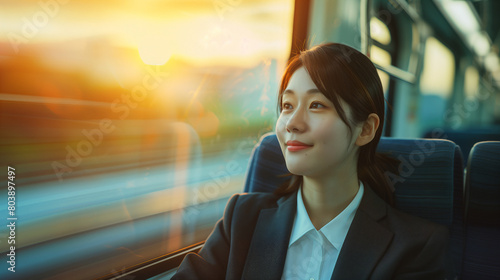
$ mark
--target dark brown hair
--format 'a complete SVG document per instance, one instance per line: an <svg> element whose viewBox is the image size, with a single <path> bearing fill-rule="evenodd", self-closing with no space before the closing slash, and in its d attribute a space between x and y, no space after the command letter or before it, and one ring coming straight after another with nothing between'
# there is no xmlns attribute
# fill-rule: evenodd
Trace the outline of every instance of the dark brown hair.
<svg viewBox="0 0 500 280"><path fill-rule="evenodd" d="M352 125L364 122L372 112L377 114L380 119L380 124L373 140L360 148L358 152L357 171L359 180L372 189L389 204L393 204L393 190L385 175L387 171L396 173L398 161L390 157L376 152L383 128L385 112L385 101L381 82L376 69L370 59L355 49L345 45L336 43L330 43L317 46L309 50L300 52L290 60L281 81L278 99L278 109L280 113L283 92L287 88L290 78L297 69L304 67L317 87L333 104L339 116L352 132ZM283 195L296 191L302 182L302 176L292 175L291 179L276 190L274 194ZM347 116L345 110L341 107L341 99L351 108L351 116Z"/></svg>

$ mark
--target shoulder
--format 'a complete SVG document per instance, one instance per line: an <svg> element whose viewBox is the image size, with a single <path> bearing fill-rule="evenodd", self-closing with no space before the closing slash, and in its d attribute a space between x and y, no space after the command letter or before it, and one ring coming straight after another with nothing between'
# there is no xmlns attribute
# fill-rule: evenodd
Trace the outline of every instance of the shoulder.
<svg viewBox="0 0 500 280"><path fill-rule="evenodd" d="M241 194L234 194L229 200L226 206L223 217L221 220L227 240L238 240L237 245L236 245L239 249L242 245L245 251L253 235L254 230L261 215L261 212L270 209L279 207L279 201L281 198L270 193L245 193Z"/></svg>
<svg viewBox="0 0 500 280"><path fill-rule="evenodd" d="M388 210L388 214L385 220L386 225L391 228L393 235L393 239L389 250L390 252L388 260L396 265L394 275L398 275L398 279L444 279L444 275L448 275L453 270L448 259L448 254L450 238L449 229L445 226L414 216L399 211L387 205Z"/></svg>
<svg viewBox="0 0 500 280"><path fill-rule="evenodd" d="M376 229L381 230L390 241L389 251L393 257L399 256L392 261L400 261L406 257L411 260L413 254L434 245L435 249L441 250L449 243L449 231L447 227L435 223L422 218L405 213L389 205L374 193L368 189L365 194L358 210L361 210L365 215L369 216L371 221L375 221L375 223L368 223L364 226L359 226L362 228L373 227L372 230ZM424 250L428 252L433 250Z"/></svg>
<svg viewBox="0 0 500 280"><path fill-rule="evenodd" d="M291 201L290 197L283 197L277 196L271 193L244 193L240 194L236 194L232 196L227 204L223 219L229 224L237 228L241 227L247 229L255 225L261 212L270 209L278 209L282 205L284 201Z"/></svg>
<svg viewBox="0 0 500 280"><path fill-rule="evenodd" d="M367 214L381 225L394 234L394 238L400 241L417 242L428 239L433 234L438 233L444 237L448 231L447 227L443 226L422 218L408 214L394 208L388 204L369 189L365 189L365 194L359 208Z"/></svg>
<svg viewBox="0 0 500 280"><path fill-rule="evenodd" d="M387 213L386 224L390 227L396 235L396 237L404 237L409 240L416 241L426 242L430 236L437 234L443 238L447 238L448 232L448 228L446 227L422 218L405 213L391 207L392 206L387 205Z"/></svg>
<svg viewBox="0 0 500 280"><path fill-rule="evenodd" d="M449 230L447 227L416 216L410 215L392 207L386 203L380 200L376 207L371 207L371 209L378 212L377 216L379 225L385 228L385 235L388 241L384 257L379 264L378 271L389 278L406 279L444 279L443 275L449 270L447 262L447 252L449 248Z"/></svg>
<svg viewBox="0 0 500 280"><path fill-rule="evenodd" d="M450 236L449 229L446 227L419 217L404 213L387 205L387 215L383 222L393 235L391 245L389 248L390 256L388 259L396 265L396 274L402 273L420 271L433 267L438 271L440 276L447 269L445 264L446 254L449 248ZM438 277L428 279L438 279Z"/></svg>
<svg viewBox="0 0 500 280"><path fill-rule="evenodd" d="M228 203L228 207L232 207L236 210L240 210L250 211L254 210L257 211L267 208L278 207L278 201L282 198L271 193L262 193L256 192L258 193L247 193L235 194L230 198Z"/></svg>

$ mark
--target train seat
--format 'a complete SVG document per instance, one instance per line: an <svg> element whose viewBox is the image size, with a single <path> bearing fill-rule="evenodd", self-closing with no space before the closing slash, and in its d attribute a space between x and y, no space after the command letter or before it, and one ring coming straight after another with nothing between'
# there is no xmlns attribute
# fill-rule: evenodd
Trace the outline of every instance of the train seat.
<svg viewBox="0 0 500 280"><path fill-rule="evenodd" d="M499 279L500 271L500 141L487 141L475 144L470 153L466 174L466 188L465 203L466 207L465 226L465 243L463 269L462 274L464 280L471 279Z"/></svg>
<svg viewBox="0 0 500 280"><path fill-rule="evenodd" d="M454 259L456 272L460 271L463 246L463 163L461 150L456 144L448 140L426 139L396 139L383 137L380 141L377 151L387 153L400 160L399 171L399 176L387 176L394 183L395 191L395 207L404 212L417 216L448 226L451 232L451 253ZM245 184L244 192L273 192L276 188L287 180L285 174L289 174L275 133L270 133L263 136L253 151Z"/></svg>
<svg viewBox="0 0 500 280"><path fill-rule="evenodd" d="M459 145L461 149L463 154L464 162L467 162L470 151L474 144L483 141L500 141L500 127L492 127L487 129L483 128L476 128L456 130L447 130L437 129L429 131L424 134L423 138L443 139L447 139L452 141Z"/></svg>
<svg viewBox="0 0 500 280"><path fill-rule="evenodd" d="M276 136L274 133L269 133L262 136L259 142L255 147L250 158L249 168L247 174L244 188L244 192L272 192L288 179L284 175L289 174L285 161Z"/></svg>

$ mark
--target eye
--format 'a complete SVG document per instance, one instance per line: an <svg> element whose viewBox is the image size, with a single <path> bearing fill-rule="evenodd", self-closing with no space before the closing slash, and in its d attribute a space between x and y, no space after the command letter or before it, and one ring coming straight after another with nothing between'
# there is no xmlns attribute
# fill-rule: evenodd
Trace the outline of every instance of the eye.
<svg viewBox="0 0 500 280"><path fill-rule="evenodd" d="M283 102L282 109L285 110L293 109L293 106L289 103L285 102L284 104Z"/></svg>
<svg viewBox="0 0 500 280"><path fill-rule="evenodd" d="M312 104L311 102L310 108L315 109L327 108L326 107L326 106L319 102L313 102Z"/></svg>

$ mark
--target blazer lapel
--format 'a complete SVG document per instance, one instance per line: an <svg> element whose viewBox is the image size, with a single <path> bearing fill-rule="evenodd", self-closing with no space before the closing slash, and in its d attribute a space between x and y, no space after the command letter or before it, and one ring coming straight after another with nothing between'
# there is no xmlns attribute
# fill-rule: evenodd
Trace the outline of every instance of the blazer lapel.
<svg viewBox="0 0 500 280"><path fill-rule="evenodd" d="M261 210L254 232L247 257L242 279L280 279L281 277L287 253L289 240L296 210L296 192L289 196L278 199L278 206L274 208L270 208Z"/></svg>
<svg viewBox="0 0 500 280"><path fill-rule="evenodd" d="M386 216L387 206L369 187L365 187L365 192L359 207L346 237L331 278L336 280L345 279L368 279L372 271L392 240L393 233L381 225L377 221Z"/></svg>

